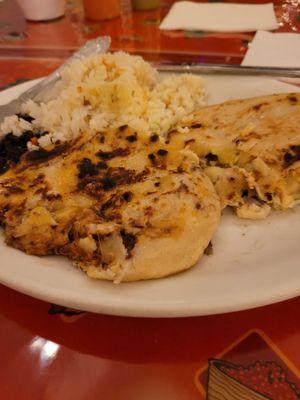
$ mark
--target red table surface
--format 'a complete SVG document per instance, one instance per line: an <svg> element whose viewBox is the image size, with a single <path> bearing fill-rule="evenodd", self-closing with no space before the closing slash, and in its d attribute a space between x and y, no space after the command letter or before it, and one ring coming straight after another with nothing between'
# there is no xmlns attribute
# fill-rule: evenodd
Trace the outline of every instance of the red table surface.
<svg viewBox="0 0 300 400"><path fill-rule="evenodd" d="M242 367L243 375L247 377L252 364L258 385L255 390L272 400L300 399L300 298L257 309L224 315L191 318L169 319L138 319L81 313L34 299L0 285L0 399L95 400L205 399L212 366L208 367L208 359L225 360ZM121 50L142 54L149 60L240 63L254 34L223 34L191 32L162 32L158 30L159 21L166 13L172 1L163 1L159 10L131 13L127 2L123 2L122 16L109 22L98 23L85 21L80 1L68 1L66 17L47 23L27 23L12 0L0 1L0 88L4 89L8 85L46 75L62 63L64 58L88 39L105 33L112 37L112 50ZM277 1L274 4L281 31L300 31L300 3L293 0ZM280 379L274 375L274 368L280 369ZM280 395L283 385L289 394ZM254 385L243 382L248 391ZM227 373L227 384L232 385ZM223 399L230 387L226 386ZM260 373L267 370L267 376Z"/></svg>

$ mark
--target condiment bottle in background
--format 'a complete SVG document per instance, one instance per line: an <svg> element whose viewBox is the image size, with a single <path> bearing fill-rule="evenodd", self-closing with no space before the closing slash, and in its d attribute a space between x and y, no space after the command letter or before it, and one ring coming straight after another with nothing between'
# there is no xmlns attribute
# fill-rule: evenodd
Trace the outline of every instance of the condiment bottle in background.
<svg viewBox="0 0 300 400"><path fill-rule="evenodd" d="M133 10L150 10L158 8L160 4L160 0L132 0L132 6Z"/></svg>
<svg viewBox="0 0 300 400"><path fill-rule="evenodd" d="M121 0L85 0L83 1L85 16L86 18L92 20L102 20L111 19L119 16L121 11Z"/></svg>

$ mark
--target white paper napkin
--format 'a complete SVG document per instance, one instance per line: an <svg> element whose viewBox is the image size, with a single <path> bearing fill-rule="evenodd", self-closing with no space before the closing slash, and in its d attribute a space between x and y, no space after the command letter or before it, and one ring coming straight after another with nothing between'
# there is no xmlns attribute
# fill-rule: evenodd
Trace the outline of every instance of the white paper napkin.
<svg viewBox="0 0 300 400"><path fill-rule="evenodd" d="M160 25L160 29L167 30L173 30L177 29L190 30L213 31L222 32L246 32L260 30L273 30L278 28L278 26L274 11L273 3L259 4L261 5L251 4L219 3L197 3L189 1L175 2L169 12Z"/></svg>
<svg viewBox="0 0 300 400"><path fill-rule="evenodd" d="M300 34L294 33L273 33L260 31L256 33L253 41L249 44L249 48L243 60L242 65L245 66L261 66L284 67L300 67Z"/></svg>

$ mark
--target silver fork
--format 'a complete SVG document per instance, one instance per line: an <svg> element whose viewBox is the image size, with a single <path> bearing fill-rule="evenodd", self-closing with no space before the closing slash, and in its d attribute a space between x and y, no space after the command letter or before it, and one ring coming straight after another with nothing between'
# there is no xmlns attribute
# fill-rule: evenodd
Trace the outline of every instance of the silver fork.
<svg viewBox="0 0 300 400"><path fill-rule="evenodd" d="M61 78L61 74L62 70L68 66L72 62L77 59L82 59L88 56L93 55L104 53L108 50L111 41L109 37L100 37L93 40L89 41L76 52L64 63L57 69L41 81L24 92L16 99L4 105L0 106L0 125L5 117L11 115L18 113L20 110L20 106L25 102L30 99L37 101L41 101L45 93Z"/></svg>

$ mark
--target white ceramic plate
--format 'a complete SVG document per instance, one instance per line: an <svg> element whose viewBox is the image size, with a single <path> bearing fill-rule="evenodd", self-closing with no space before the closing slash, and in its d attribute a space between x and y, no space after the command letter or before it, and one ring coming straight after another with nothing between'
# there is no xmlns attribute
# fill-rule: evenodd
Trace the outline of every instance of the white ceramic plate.
<svg viewBox="0 0 300 400"><path fill-rule="evenodd" d="M300 207L284 213L273 212L265 221L252 221L240 220L229 212L225 213L218 231L213 240L213 255L204 257L196 266L188 271L165 279L115 285L111 283L92 280L86 277L84 273L75 269L67 259L55 256L41 258L26 255L19 251L5 246L2 239L0 245L0 282L12 288L35 297L58 304L94 312L128 316L161 317L188 316L214 314L251 308L272 303L300 295ZM205 78L210 103L231 99L283 92L298 91L295 87L271 79L248 77L210 77ZM0 93L0 103L4 104L33 84L29 82Z"/></svg>

